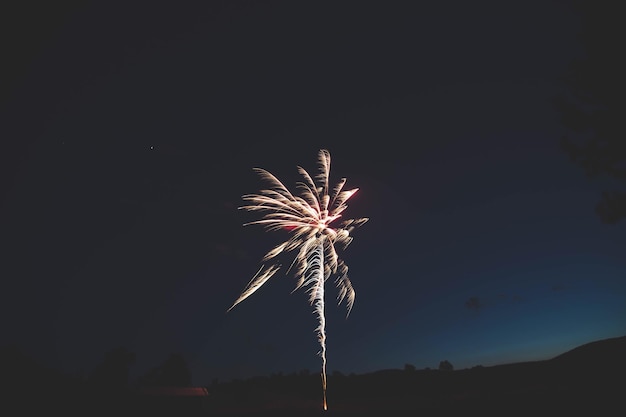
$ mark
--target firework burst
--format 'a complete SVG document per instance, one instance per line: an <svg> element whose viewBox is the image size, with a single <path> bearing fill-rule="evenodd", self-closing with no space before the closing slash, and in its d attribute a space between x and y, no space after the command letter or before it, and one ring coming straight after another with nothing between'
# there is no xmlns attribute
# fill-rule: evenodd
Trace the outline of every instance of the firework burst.
<svg viewBox="0 0 626 417"><path fill-rule="evenodd" d="M271 173L258 167L254 170L271 185L257 194L244 195L243 199L246 203L241 209L262 213L262 218L244 225L258 224L265 226L267 230L272 231L284 229L290 231L290 238L272 249L263 257L263 262L275 261L280 254L287 252L295 252L295 256L287 271L294 270L294 274L298 279L295 289L306 288L309 295L309 300L317 316L319 324L316 330L321 348L322 368L323 409L327 410L326 393L326 343L324 301L325 281L334 275L338 291L338 304L345 300L348 316L354 304L355 292L348 277L348 268L338 256L336 248L345 249L352 240L350 233L357 227L366 222L368 218L341 220L342 213L347 207L346 202L359 189L343 190L347 179L343 178L331 189L329 185L330 157L329 151L321 150L318 157L319 173L313 178L301 166L297 169L304 180L297 183L298 195L294 195ZM251 295L257 290L279 270L281 266L278 262L273 262L269 265L263 264L228 311Z"/></svg>

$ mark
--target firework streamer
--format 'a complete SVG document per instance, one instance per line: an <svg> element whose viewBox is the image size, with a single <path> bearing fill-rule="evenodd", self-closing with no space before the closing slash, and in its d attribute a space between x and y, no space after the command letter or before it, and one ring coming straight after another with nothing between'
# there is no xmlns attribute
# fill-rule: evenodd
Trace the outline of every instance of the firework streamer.
<svg viewBox="0 0 626 417"><path fill-rule="evenodd" d="M347 180L343 177L334 188L329 189L330 155L328 151L320 150L318 159L319 173L313 178L302 167L297 168L304 180L297 184L299 195L292 194L274 175L258 167L254 170L270 184L270 188L261 190L258 194L249 194L242 197L247 204L239 208L249 211L262 213L262 218L245 225L257 224L262 225L269 231L285 229L291 232L289 239L270 250L263 258L263 262L272 261L282 253L294 251L296 254L287 272L293 270L298 280L294 291L304 286L309 294L309 301L313 307L319 323L316 330L321 349L319 353L322 360L322 373L323 409L327 410L326 391L326 344L325 321L325 283L332 275L336 276L335 282L338 288L337 300L339 304L345 300L348 316L354 304L355 292L348 277L348 268L338 256L337 248L345 249L352 240L350 233L369 219L365 218L344 220L336 226L331 226L332 223L340 220L342 212L347 208L346 201L355 194L358 189L342 190ZM280 269L280 264L276 263L269 266L262 265L239 297L228 310L229 311L256 291Z"/></svg>

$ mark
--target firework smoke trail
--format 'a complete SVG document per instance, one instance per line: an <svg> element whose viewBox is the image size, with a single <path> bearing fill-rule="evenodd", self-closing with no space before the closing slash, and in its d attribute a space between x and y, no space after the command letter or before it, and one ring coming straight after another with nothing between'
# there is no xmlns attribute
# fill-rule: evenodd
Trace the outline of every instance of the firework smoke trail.
<svg viewBox="0 0 626 417"><path fill-rule="evenodd" d="M324 282L325 284L323 265L323 243L319 242L312 253L310 265L311 277L311 296L314 301L314 307L318 318L319 324L317 330L320 347L320 355L322 359L322 371L321 375L322 379L323 403L324 410L327 410L326 392L326 342L324 304Z"/></svg>
<svg viewBox="0 0 626 417"><path fill-rule="evenodd" d="M335 281L339 291L337 299L339 304L345 299L349 315L354 302L355 293L348 276L348 268L338 256L336 250L337 245L345 249L352 240L350 233L369 219L365 218L345 220L335 228L331 227L331 223L340 219L342 213L347 207L345 203L359 189L342 190L347 180L343 177L333 189L329 189L330 157L329 151L321 150L318 157L319 173L313 178L303 168L297 167L304 180L297 184L301 195L295 196L272 174L265 170L257 168L254 170L270 183L270 188L261 190L259 194L244 195L243 200L249 203L239 208L265 213L262 219L245 224L260 224L272 231L283 229L291 231L291 237L268 252L263 258L263 262L272 260L284 252L297 251L296 255L287 272L294 268L298 280L294 291L302 287L308 288L310 302L314 307L319 323L316 330L321 348L322 370L323 408L327 410L326 391L326 343L324 303L325 282L332 274L337 277ZM269 266L263 265L253 277L239 297L228 310L229 311L256 291L280 269L280 265L276 263Z"/></svg>

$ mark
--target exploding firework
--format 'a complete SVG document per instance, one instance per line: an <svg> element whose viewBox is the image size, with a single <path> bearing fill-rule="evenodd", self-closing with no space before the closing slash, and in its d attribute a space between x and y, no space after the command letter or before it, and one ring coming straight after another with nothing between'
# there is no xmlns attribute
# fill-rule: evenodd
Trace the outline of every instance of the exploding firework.
<svg viewBox="0 0 626 417"><path fill-rule="evenodd" d="M326 393L326 343L324 301L325 282L332 276L336 277L335 282L338 288L338 303L346 301L348 316L352 308L355 297L355 292L348 277L348 268L338 256L336 248L345 249L353 239L349 234L356 228L366 222L368 218L352 219L340 221L342 213L347 207L346 202L359 189L343 190L347 179L343 178L331 189L329 188L330 156L328 151L322 149L319 153L319 173L313 178L300 166L298 170L304 180L296 184L300 195L294 195L271 172L258 168L254 169L265 180L269 182L270 188L262 190L257 194L244 195L243 199L246 203L241 209L262 213L261 219L246 224L261 224L271 231L284 229L290 231L290 238L272 249L264 256L262 262L273 261L282 253L295 251L296 255L287 271L294 270L294 274L298 279L295 289L306 288L309 294L309 300L317 316L319 324L316 330L321 348L322 370L323 409L327 410ZM229 311L256 291L282 267L277 261L269 265L263 264L239 297L229 309ZM339 223L333 226L333 222Z"/></svg>

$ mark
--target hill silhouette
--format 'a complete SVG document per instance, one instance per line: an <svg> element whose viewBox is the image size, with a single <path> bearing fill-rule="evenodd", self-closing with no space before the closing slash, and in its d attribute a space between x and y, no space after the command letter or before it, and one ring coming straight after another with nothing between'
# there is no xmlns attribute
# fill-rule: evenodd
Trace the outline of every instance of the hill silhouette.
<svg viewBox="0 0 626 417"><path fill-rule="evenodd" d="M330 415L366 416L371 415L391 415L454 416L478 413L482 415L563 415L583 412L595 416L626 412L626 407L621 400L626 389L625 336L588 343L549 360L515 363L451 371L429 370L416 370L412 367L376 371L368 374L345 376L336 374L329 377L328 392ZM299 375L295 375L253 378L247 381L236 381L213 387L213 411L217 414L261 415L265 412L310 412L319 409L319 377L315 375Z"/></svg>
<svg viewBox="0 0 626 417"><path fill-rule="evenodd" d="M622 337L611 338L592 342L579 346L555 357L551 361L560 362L568 362L575 363L580 365L584 363L591 364L595 366L603 364L608 365L615 365L616 362L622 366L626 363L626 355L623 354L626 352L626 336Z"/></svg>
<svg viewBox="0 0 626 417"><path fill-rule="evenodd" d="M300 415L353 416L386 415L456 416L464 414L497 415L565 415L571 413L599 416L608 415L626 415L626 406L622 400L626 387L626 335L585 344L548 360L516 363L457 370L417 370L411 366L400 369L390 369L357 375L346 375L336 372L328 377L329 412L320 411L320 376L306 371L287 375L281 374L220 383L215 382L206 387L209 395L199 401L196 397L193 407L186 407L184 398L169 403L181 408L149 407L149 415L202 415L211 416L234 415ZM139 394L136 387L128 386L122 394L119 389L108 391L100 385L47 368L15 348L2 348L0 352L1 385L3 390L3 409L12 411L9 415L33 415L37 413L61 412L66 415L145 415L135 399ZM149 406L151 401L158 405L159 398L151 397L140 403Z"/></svg>

